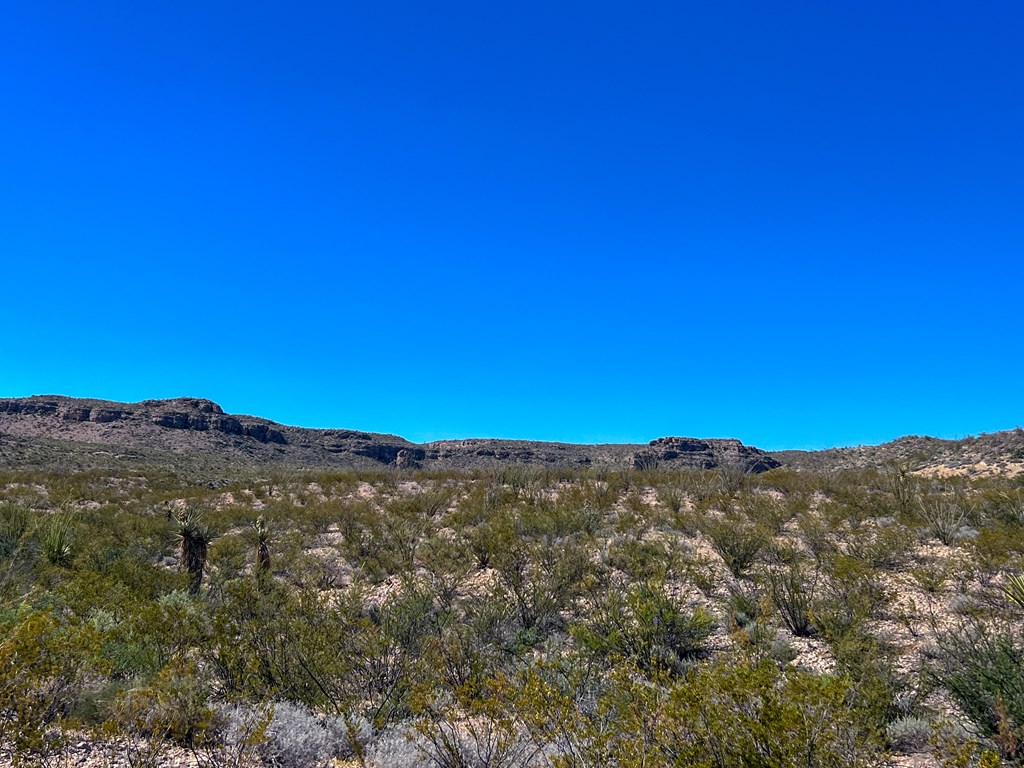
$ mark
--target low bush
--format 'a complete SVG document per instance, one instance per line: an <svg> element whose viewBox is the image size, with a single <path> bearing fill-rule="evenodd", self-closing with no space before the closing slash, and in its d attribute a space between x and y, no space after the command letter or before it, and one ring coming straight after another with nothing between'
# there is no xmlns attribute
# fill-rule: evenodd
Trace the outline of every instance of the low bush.
<svg viewBox="0 0 1024 768"><path fill-rule="evenodd" d="M982 736L994 741L1003 756L1014 761L1024 758L1024 639L1019 631L991 627L979 621L968 619L952 630L940 634L937 640L938 657L931 669L932 679L945 688Z"/></svg>
<svg viewBox="0 0 1024 768"><path fill-rule="evenodd" d="M727 514L721 518L707 520L702 530L709 539L731 573L737 577L743 576L755 562L758 556L769 540L769 536L758 526L745 517L737 514Z"/></svg>
<svg viewBox="0 0 1024 768"><path fill-rule="evenodd" d="M714 627L714 621L708 613L699 608L689 613L665 594L663 586L650 582L642 582L623 591L613 590L598 604L588 623L574 627L573 633L577 641L586 652L597 655L612 664L627 660L649 676L664 673L680 675L695 661L706 653L708 639Z"/></svg>
<svg viewBox="0 0 1024 768"><path fill-rule="evenodd" d="M810 577L801 566L795 565L783 571L769 571L767 575L767 584L768 592L782 622L795 636L812 636L815 632L812 616L817 576Z"/></svg>
<svg viewBox="0 0 1024 768"><path fill-rule="evenodd" d="M328 717L317 716L304 706L287 702L278 702L272 706L269 721L262 730L262 739L256 744L256 749L264 764L273 768L315 768L328 765L334 758L349 758L362 752L363 746L372 737L372 728L368 722L360 718ZM228 732L236 739L245 732L239 728L244 722L241 712L236 710L230 721L232 730Z"/></svg>

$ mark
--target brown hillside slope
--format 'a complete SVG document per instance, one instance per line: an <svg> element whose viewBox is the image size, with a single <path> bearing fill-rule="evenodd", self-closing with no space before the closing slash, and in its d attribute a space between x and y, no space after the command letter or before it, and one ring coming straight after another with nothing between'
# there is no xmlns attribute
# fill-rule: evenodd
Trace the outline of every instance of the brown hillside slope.
<svg viewBox="0 0 1024 768"><path fill-rule="evenodd" d="M1024 429L1018 428L970 437L959 440L947 440L924 436L907 436L879 445L829 449L820 451L777 451L770 454L785 465L817 471L871 468L882 468L895 464L902 465L920 474L939 476L963 475L968 476L999 475L1013 477L1024 473Z"/></svg>

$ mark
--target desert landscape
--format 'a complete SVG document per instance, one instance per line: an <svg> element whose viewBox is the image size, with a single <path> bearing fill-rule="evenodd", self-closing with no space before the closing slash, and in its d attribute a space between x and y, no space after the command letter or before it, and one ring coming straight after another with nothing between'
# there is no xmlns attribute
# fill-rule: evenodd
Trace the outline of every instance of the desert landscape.
<svg viewBox="0 0 1024 768"><path fill-rule="evenodd" d="M124 403L41 396L0 401L0 749L10 764L314 768L318 766L505 768L604 766L951 766L1017 764L1024 748L1024 575L1024 433L1019 429L955 441L910 437L879 446L812 452L764 452L736 441L667 437L642 445L582 445L472 439L417 445L396 437L338 430L304 430L237 415L201 398Z"/></svg>
<svg viewBox="0 0 1024 768"><path fill-rule="evenodd" d="M0 768L1024 768L1024 362L1019 294L1024 283L1024 3L879 2L327 2L118 2L34 0L0 6Z"/></svg>

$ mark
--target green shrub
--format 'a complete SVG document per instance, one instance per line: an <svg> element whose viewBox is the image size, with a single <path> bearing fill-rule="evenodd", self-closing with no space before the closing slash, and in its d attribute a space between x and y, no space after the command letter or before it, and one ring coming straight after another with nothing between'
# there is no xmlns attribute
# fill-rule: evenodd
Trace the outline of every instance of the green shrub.
<svg viewBox="0 0 1024 768"><path fill-rule="evenodd" d="M951 545L955 541L966 522L968 518L969 507L963 498L957 495L945 494L939 494L922 497L918 499L918 516L930 534L946 545Z"/></svg>
<svg viewBox="0 0 1024 768"><path fill-rule="evenodd" d="M752 665L723 662L703 668L671 691L665 738L676 765L702 765L726 768L736 766L848 768L881 764L877 732L865 724L857 708L851 705L846 684L841 678L815 675L788 667L782 669L768 660Z"/></svg>
<svg viewBox="0 0 1024 768"><path fill-rule="evenodd" d="M11 626L0 626L5 635L0 642L0 741L12 744L19 759L46 756L62 746L62 725L83 694L86 686L92 679L103 675L106 667L100 659L101 635L92 625L63 620L49 611L31 612L16 618Z"/></svg>
<svg viewBox="0 0 1024 768"><path fill-rule="evenodd" d="M868 768L882 764L878 734L864 724L856 707L848 701L846 684L841 678L814 675L767 660L755 664L732 659L700 666L665 687L636 676L627 666L613 671L602 686L589 694L561 685L543 670L531 669L514 692L515 706L536 743L541 744L556 768L615 766L619 768L734 767L783 768Z"/></svg>
<svg viewBox="0 0 1024 768"><path fill-rule="evenodd" d="M753 564L770 539L763 529L750 522L749 518L731 512L721 518L708 520L704 525L703 530L732 574L737 577L743 576Z"/></svg>
<svg viewBox="0 0 1024 768"><path fill-rule="evenodd" d="M816 633L812 617L817 574L810 577L802 567L795 565L783 571L768 571L767 584L769 595L783 623L795 636L811 636Z"/></svg>
<svg viewBox="0 0 1024 768"><path fill-rule="evenodd" d="M29 510L23 506L15 504L6 503L0 505L0 558L11 557L21 544L29 528L30 518Z"/></svg>
<svg viewBox="0 0 1024 768"><path fill-rule="evenodd" d="M1019 630L996 629L974 620L969 620L937 637L939 653L931 672L933 679L947 690L953 699L982 735L995 741L1004 757L1014 760L1024 758L1024 641Z"/></svg>
<svg viewBox="0 0 1024 768"><path fill-rule="evenodd" d="M681 674L696 660L707 652L707 641L714 627L714 621L707 612L700 608L688 613L665 593L663 585L651 582L642 582L622 591L613 588L595 609L588 623L574 628L573 635L583 649L612 663L627 660L649 675L662 673Z"/></svg>
<svg viewBox="0 0 1024 768"><path fill-rule="evenodd" d="M73 513L63 511L53 515L48 521L43 532L42 545L42 552L47 561L53 565L66 568L70 566L74 556L76 537L76 528Z"/></svg>

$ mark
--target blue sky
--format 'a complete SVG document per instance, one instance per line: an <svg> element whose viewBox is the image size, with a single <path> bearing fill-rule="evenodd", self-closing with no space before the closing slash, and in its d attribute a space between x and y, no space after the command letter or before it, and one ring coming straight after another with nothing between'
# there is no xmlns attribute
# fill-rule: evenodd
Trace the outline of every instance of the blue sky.
<svg viewBox="0 0 1024 768"><path fill-rule="evenodd" d="M696 3L516 2L35 2L0 5L0 397L52 393L126 400L187 395L213 398L227 409L300 425L394 432L416 440L476 436L643 442L662 435L732 436L769 449L880 442L910 432L952 437L1021 425L1024 373L1019 302L1024 277L1024 8L1018 2Z"/></svg>

